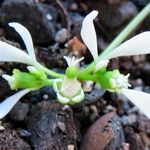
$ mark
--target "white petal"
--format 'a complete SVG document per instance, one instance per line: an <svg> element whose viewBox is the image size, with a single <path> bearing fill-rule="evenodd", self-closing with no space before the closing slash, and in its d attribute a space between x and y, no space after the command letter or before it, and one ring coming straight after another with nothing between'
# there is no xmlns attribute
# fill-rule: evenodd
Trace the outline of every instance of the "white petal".
<svg viewBox="0 0 150 150"><path fill-rule="evenodd" d="M59 89L58 84L61 83L62 83L62 79L55 79L53 82L53 88L55 92L59 92Z"/></svg>
<svg viewBox="0 0 150 150"><path fill-rule="evenodd" d="M100 60L95 66L95 70L94 71L96 72L101 69L108 66L109 60Z"/></svg>
<svg viewBox="0 0 150 150"><path fill-rule="evenodd" d="M39 71L34 67L32 66L27 66L27 68L30 73L35 73Z"/></svg>
<svg viewBox="0 0 150 150"><path fill-rule="evenodd" d="M123 93L128 99L129 97L129 100L139 108L150 120L150 94L144 92L132 90L130 89L123 89Z"/></svg>
<svg viewBox="0 0 150 150"><path fill-rule="evenodd" d="M71 99L74 103L78 103L82 101L84 98L84 93L82 89L80 95L78 95Z"/></svg>
<svg viewBox="0 0 150 150"><path fill-rule="evenodd" d="M66 104L71 100L67 98L62 96L58 93L57 94L57 99L60 103L65 104Z"/></svg>
<svg viewBox="0 0 150 150"><path fill-rule="evenodd" d="M123 56L139 55L142 54L150 54L150 32L146 31L148 32L144 32L135 36L122 44L116 48L106 56L105 55L105 59L109 59L118 57Z"/></svg>
<svg viewBox="0 0 150 150"><path fill-rule="evenodd" d="M32 59L36 60L35 56L35 52L34 51L32 38L28 30L22 25L16 22L11 22L13 23L9 23L9 26L13 27L18 33L21 37L23 40L27 50L30 55L31 55Z"/></svg>
<svg viewBox="0 0 150 150"><path fill-rule="evenodd" d="M19 99L29 92L31 91L29 89L25 89L25 90L20 91L17 93L7 98L1 103L0 104L0 119L1 119L7 115L16 103L17 103Z"/></svg>
<svg viewBox="0 0 150 150"><path fill-rule="evenodd" d="M14 76L6 75L8 74L3 74L2 76L6 81L7 79L8 84L11 86L12 86L15 80Z"/></svg>
<svg viewBox="0 0 150 150"><path fill-rule="evenodd" d="M85 17L85 19L83 20L81 32L81 36L84 42L90 51L95 61L96 59L97 61L98 56L97 41L97 39L95 29L93 22L93 20L97 17L98 13L99 12L95 10L93 11Z"/></svg>
<svg viewBox="0 0 150 150"><path fill-rule="evenodd" d="M4 42L0 41L0 63L1 61L6 62L18 62L27 64L31 64L32 66L33 62L32 59L28 54L21 50L8 44Z"/></svg>
<svg viewBox="0 0 150 150"><path fill-rule="evenodd" d="M64 58L66 61L69 67L70 66L74 66L78 65L78 63L84 59L84 57L78 58L80 59L76 58L74 57L76 56L70 57L68 56L64 56Z"/></svg>

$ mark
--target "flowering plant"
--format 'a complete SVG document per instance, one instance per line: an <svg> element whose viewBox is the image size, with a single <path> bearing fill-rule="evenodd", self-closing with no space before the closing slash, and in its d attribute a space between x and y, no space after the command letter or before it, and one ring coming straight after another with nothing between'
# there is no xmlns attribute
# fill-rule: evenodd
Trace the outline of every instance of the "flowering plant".
<svg viewBox="0 0 150 150"><path fill-rule="evenodd" d="M25 52L4 42L0 41L0 61L11 62L17 62L27 64L27 68L29 72L21 72L20 70L16 69L13 70L13 75L11 76L5 74L1 76L7 80L12 90L16 90L20 89L22 90L6 99L0 104L0 119L7 115L12 108L20 98L29 92L42 88L44 86L52 86L57 95L57 98L60 103L65 104L72 105L80 102L84 100L84 92L82 86L81 81L85 81L90 80L101 85L101 87L111 92L121 93L131 100L138 108L140 108L145 115L150 118L150 108L149 110L150 102L150 95L146 93L133 90L127 88L131 86L128 80L129 74L125 75L121 74L118 69L111 71L108 70L107 67L110 59L123 56L127 56L145 54L150 54L150 32L144 32L131 38L117 47L105 51L98 57L97 39L93 21L97 16L98 12L94 10L89 14L85 18L82 23L81 36L85 44L88 48L93 57L94 62L86 68L82 70L79 67L79 63L85 58L76 59L75 57L69 58L71 57L64 56L64 58L67 62L68 66L64 74L60 74L48 69L40 64L36 59L32 40L31 36L29 32L25 27L18 23L14 22L8 24L12 27L19 33L22 38L27 49L28 53ZM53 77L53 79L50 79L46 76L49 75Z"/></svg>

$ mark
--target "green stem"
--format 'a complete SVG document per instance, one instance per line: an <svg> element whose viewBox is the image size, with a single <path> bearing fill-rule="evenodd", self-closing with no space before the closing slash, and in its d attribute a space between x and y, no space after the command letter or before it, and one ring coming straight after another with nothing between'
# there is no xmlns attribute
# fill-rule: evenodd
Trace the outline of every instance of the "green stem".
<svg viewBox="0 0 150 150"><path fill-rule="evenodd" d="M48 79L45 83L44 85L47 86L52 86L54 79Z"/></svg>
<svg viewBox="0 0 150 150"><path fill-rule="evenodd" d="M101 54L99 57L99 60L103 59L103 58L115 48L119 45L130 35L132 31L134 31L137 26L150 14L150 3L146 6L145 6L143 10L128 24L124 29L112 42ZM85 68L82 72L82 74L87 74L91 72L92 72L92 71L94 67L94 62L92 63Z"/></svg>
<svg viewBox="0 0 150 150"><path fill-rule="evenodd" d="M47 68L39 63L35 63L35 67L38 69L43 71L49 75L56 78L62 78L65 76L62 74L60 74L48 69L49 68Z"/></svg>
<svg viewBox="0 0 150 150"><path fill-rule="evenodd" d="M96 79L93 75L82 74L81 73L78 77L79 80L84 81L94 81L95 83Z"/></svg>

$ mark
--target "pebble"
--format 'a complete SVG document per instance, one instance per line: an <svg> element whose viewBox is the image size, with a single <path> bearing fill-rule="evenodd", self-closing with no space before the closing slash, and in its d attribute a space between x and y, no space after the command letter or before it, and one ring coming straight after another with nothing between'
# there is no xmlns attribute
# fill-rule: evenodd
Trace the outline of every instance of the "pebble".
<svg viewBox="0 0 150 150"><path fill-rule="evenodd" d="M74 150L75 148L75 146L70 144L70 145L67 146L68 150Z"/></svg>
<svg viewBox="0 0 150 150"><path fill-rule="evenodd" d="M35 43L48 43L54 39L54 34L56 30L56 20L57 22L58 13L56 9L51 5L36 2L33 0L6 0L1 4L0 11L0 23L4 25L5 27L7 23L12 21L14 22L18 22L25 26L30 32ZM8 36L14 39L15 37L20 38L14 30L10 29L8 29L7 32L7 36ZM26 13L29 12L30 12L30 14Z"/></svg>
<svg viewBox="0 0 150 150"><path fill-rule="evenodd" d="M29 111L29 105L24 103L21 103L19 100L17 103L13 108L10 113L11 120L12 119L15 121L23 121Z"/></svg>
<svg viewBox="0 0 150 150"><path fill-rule="evenodd" d="M143 141L142 143L142 139L138 133L135 133L134 129L131 127L125 127L124 131L125 133L126 139L126 143L127 141L130 145L130 150L145 150L145 149L144 146L145 148Z"/></svg>
<svg viewBox="0 0 150 150"><path fill-rule="evenodd" d="M81 146L80 150L111 150L109 149L113 150L120 149L124 140L124 136L122 127L120 121L118 117L115 113L109 113L105 115L104 115L95 122L92 125L88 130L85 136L81 145Z"/></svg>
<svg viewBox="0 0 150 150"><path fill-rule="evenodd" d="M85 95L85 99L84 103L87 104L91 104L101 99L101 98L105 93L106 91L102 89L95 89L95 88L90 92L86 92Z"/></svg>
<svg viewBox="0 0 150 150"><path fill-rule="evenodd" d="M6 129L4 127L0 125L0 131L4 131Z"/></svg>
<svg viewBox="0 0 150 150"><path fill-rule="evenodd" d="M144 83L149 86L150 86L150 63L145 63L143 66L141 72L142 70L142 74L141 78L142 78Z"/></svg>
<svg viewBox="0 0 150 150"><path fill-rule="evenodd" d="M66 28L63 28L57 32L55 36L55 41L59 43L63 43L67 40L68 32Z"/></svg>
<svg viewBox="0 0 150 150"><path fill-rule="evenodd" d="M125 115L121 117L121 121L123 125L134 125L136 121L137 118L135 114L131 114L128 116Z"/></svg>
<svg viewBox="0 0 150 150"><path fill-rule="evenodd" d="M132 2L128 1L123 1L125 2L122 2L119 8L120 13L122 17L123 19L124 17L124 20L132 17L137 15L138 11L137 8Z"/></svg>
<svg viewBox="0 0 150 150"><path fill-rule="evenodd" d="M76 145L77 136L76 133L76 128L74 124L72 113L71 109L63 110L63 106L61 106L57 103L46 101L42 101L42 102L37 104L32 107L29 115L28 126L28 130L31 134L30 139L32 140L30 141L33 148L34 149L43 150L41 149L54 150L52 149L61 150L67 150L69 144L70 145ZM77 147L73 148L76 149L76 148Z"/></svg>

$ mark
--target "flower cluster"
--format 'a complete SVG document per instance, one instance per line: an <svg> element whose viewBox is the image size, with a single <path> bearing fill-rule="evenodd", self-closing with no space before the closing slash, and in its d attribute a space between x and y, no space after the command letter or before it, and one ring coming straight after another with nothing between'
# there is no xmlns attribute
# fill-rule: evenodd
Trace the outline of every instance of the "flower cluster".
<svg viewBox="0 0 150 150"><path fill-rule="evenodd" d="M100 60L98 56L97 41L96 34L94 26L93 21L97 16L98 12L94 10L90 14L86 16L82 24L81 35L81 37L91 53L96 64L95 67L94 74L96 74L98 83L105 89L112 92L120 92L128 98L139 108L140 108L143 113L149 118L150 118L150 108L149 110L150 102L150 94L145 93L143 92L137 91L130 89L127 88L131 86L128 82L128 80L129 74L124 76L123 74L120 74L118 70L111 71L107 71L106 67L109 62L110 59L119 57L124 56L128 56L146 54L150 54L150 32L148 31L137 35L128 40L117 47L110 52L106 54L105 54Z"/></svg>
<svg viewBox="0 0 150 150"><path fill-rule="evenodd" d="M68 66L66 70L64 75L54 72L50 70L38 63L35 56L32 39L30 33L25 27L18 23L9 23L9 25L15 29L19 34L22 38L25 44L28 53L25 52L4 42L0 41L0 61L11 62L16 62L23 63L29 65L27 68L30 72L21 72L20 70L16 69L13 70L13 75L11 76L5 74L1 76L7 80L12 90L22 89L22 90L11 96L5 99L0 105L0 119L6 116L19 99L29 92L35 90L42 88L44 86L53 86L53 88L56 93L58 101L63 104L68 104L72 105L80 102L84 100L84 92L82 86L81 81L90 80L100 84L102 88L103 88L111 92L121 93L131 100L137 107L141 109L146 116L150 118L150 112L149 108L150 104L150 94L130 89L127 88L131 86L128 81L129 74L125 75L121 74L118 69L111 71L108 70L107 67L110 59L123 56L128 56L144 54L150 54L150 32L144 32L140 34L135 36L112 50L112 51L107 53L102 57L98 57L98 52L97 39L93 21L97 16L98 12L94 10L89 14L85 18L82 23L81 36L83 40L93 57L94 61L92 71L83 74L79 67L79 63L83 60L83 57L79 59L64 56L64 58L67 62ZM57 79L48 79L47 74L48 74Z"/></svg>

